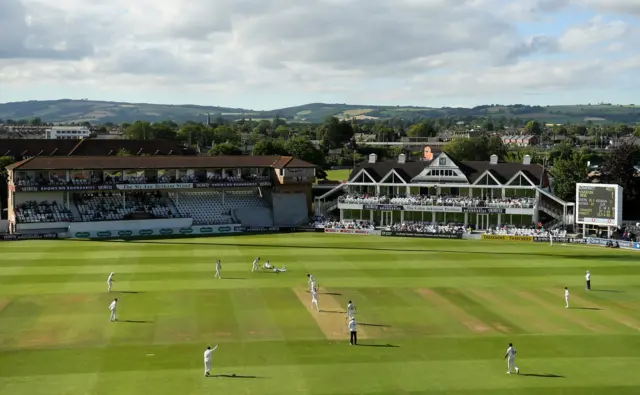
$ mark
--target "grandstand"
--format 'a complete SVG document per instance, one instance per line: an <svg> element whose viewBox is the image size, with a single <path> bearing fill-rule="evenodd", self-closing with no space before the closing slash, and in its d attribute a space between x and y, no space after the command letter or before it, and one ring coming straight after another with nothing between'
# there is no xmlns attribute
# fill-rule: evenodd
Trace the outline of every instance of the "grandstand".
<svg viewBox="0 0 640 395"><path fill-rule="evenodd" d="M315 180L315 165L291 157L271 156L123 156L51 157L37 156L7 166L9 187L8 199L10 228L22 233L64 229L70 234L84 234L94 232L124 232L180 229L185 231L194 226L230 225L248 227L297 226L308 223L311 212L311 186Z"/></svg>
<svg viewBox="0 0 640 395"><path fill-rule="evenodd" d="M500 163L494 154L488 162L471 161L461 162L443 152L435 154L429 149L425 149L425 157L417 160L408 160L405 154L400 154L397 160L379 161L374 153L370 155L369 160L355 167L348 180L316 199L316 216L329 216L335 210L339 211L339 221L358 220L367 220L382 228L410 222L435 224L485 231L502 228L506 225L523 229L571 229L575 222L575 203L563 201L553 194L552 181L543 166L531 163L530 157L526 155L522 163Z"/></svg>

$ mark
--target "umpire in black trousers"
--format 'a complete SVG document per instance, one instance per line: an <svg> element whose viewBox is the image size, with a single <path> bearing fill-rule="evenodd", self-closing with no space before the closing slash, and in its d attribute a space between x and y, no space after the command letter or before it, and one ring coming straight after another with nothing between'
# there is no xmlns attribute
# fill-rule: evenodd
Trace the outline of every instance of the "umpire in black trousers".
<svg viewBox="0 0 640 395"><path fill-rule="evenodd" d="M351 318L350 323L349 321L350 340L350 344L353 345L357 345L357 326L355 320L355 318Z"/></svg>

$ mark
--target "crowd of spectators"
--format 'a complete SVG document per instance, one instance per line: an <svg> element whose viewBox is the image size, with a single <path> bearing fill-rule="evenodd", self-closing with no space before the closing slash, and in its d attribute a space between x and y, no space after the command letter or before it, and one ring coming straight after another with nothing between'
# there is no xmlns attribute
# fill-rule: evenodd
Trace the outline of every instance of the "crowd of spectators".
<svg viewBox="0 0 640 395"><path fill-rule="evenodd" d="M401 223L391 225L388 230L399 232L425 233L440 234L447 234L470 233L470 229L465 229L464 226L457 224L436 224L428 222L412 221L405 221Z"/></svg>
<svg viewBox="0 0 640 395"><path fill-rule="evenodd" d="M384 196L356 195L346 195L339 198L339 202L343 203L362 204L384 204L407 205L438 206L473 207L519 208L533 208L536 203L536 199L523 197L499 198L483 198L463 196L421 196L421 195L391 198Z"/></svg>
<svg viewBox="0 0 640 395"><path fill-rule="evenodd" d="M492 228L486 232L487 234L500 235L526 236L543 237L549 237L550 234L554 237L566 237L568 231L561 229L548 229L536 227L535 226L525 227L510 226L504 225L504 226Z"/></svg>
<svg viewBox="0 0 640 395"><path fill-rule="evenodd" d="M148 177L143 175L135 176L117 176L105 174L101 177L73 178L69 180L63 178L51 176L47 179L41 176L34 178L27 176L14 180L14 185L24 187L47 186L58 186L116 184L178 183L202 183L207 182L211 183L226 182L254 182L269 181L270 177L254 175L246 176L235 176L222 174L205 176L185 175L178 177L163 176L153 177Z"/></svg>
<svg viewBox="0 0 640 395"><path fill-rule="evenodd" d="M125 198L121 193L102 192L96 193L85 193L74 196L74 201L78 208L82 221L122 220L129 215L136 213L146 213L156 218L169 218L175 216L170 208L166 198L157 192L150 192L128 193Z"/></svg>
<svg viewBox="0 0 640 395"><path fill-rule="evenodd" d="M372 222L367 220L346 220L342 221L334 219L328 219L321 217L316 217L311 225L316 228L333 229L347 229L374 230L376 225Z"/></svg>
<svg viewBox="0 0 640 395"><path fill-rule="evenodd" d="M19 223L32 223L55 222L68 222L72 221L73 216L70 210L54 201L52 202L42 201L44 202L29 201L16 205L15 211L16 221Z"/></svg>

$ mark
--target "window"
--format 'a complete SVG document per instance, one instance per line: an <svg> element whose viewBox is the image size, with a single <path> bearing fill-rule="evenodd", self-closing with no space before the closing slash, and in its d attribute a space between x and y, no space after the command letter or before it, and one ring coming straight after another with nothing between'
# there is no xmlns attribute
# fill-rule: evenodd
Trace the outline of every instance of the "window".
<svg viewBox="0 0 640 395"><path fill-rule="evenodd" d="M439 158L439 165L441 166L445 166L447 165L447 161L446 158Z"/></svg>

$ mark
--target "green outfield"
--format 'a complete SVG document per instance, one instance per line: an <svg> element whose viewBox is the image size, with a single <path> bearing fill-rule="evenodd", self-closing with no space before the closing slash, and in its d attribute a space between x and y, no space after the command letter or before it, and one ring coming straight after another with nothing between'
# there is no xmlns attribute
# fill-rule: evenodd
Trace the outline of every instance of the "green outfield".
<svg viewBox="0 0 640 395"><path fill-rule="evenodd" d="M454 394L511 395L526 394L563 395L640 394L640 264L638 253L594 247L471 241L411 239L310 233L143 241L31 241L0 243L0 395L89 395L314 394L321 395ZM350 347L343 311L350 298L358 309L360 347ZM320 285L320 313L311 311L305 273L315 273ZM516 346L521 375L507 375L503 356L510 341ZM250 272L252 260L257 256L289 269L288 273ZM206 345L221 344L214 354L212 378L203 378L203 355ZM120 297L119 322L110 324L108 306L113 297ZM573 309L564 309L563 286L570 286ZM591 269L594 291L584 291L584 272ZM215 258L222 258L223 280L214 279ZM107 293L107 276L115 271L114 293Z"/></svg>

